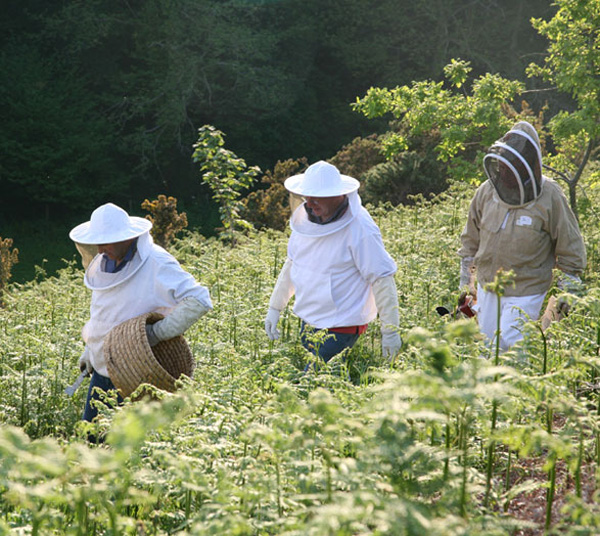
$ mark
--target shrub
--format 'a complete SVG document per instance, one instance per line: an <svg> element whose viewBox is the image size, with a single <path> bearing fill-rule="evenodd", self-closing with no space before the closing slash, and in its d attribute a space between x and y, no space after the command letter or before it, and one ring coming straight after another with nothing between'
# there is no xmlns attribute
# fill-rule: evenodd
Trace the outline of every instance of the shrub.
<svg viewBox="0 0 600 536"><path fill-rule="evenodd" d="M153 226L151 230L151 234L155 242L166 249L172 242L176 234L182 231L188 224L186 213L177 213L177 199L171 196L167 197L161 194L156 200L152 201L145 199L141 206L141 208L151 213L145 217L152 222Z"/></svg>
<svg viewBox="0 0 600 536"><path fill-rule="evenodd" d="M434 131L420 136L405 134L410 140L411 151L403 151L387 161L384 152L382 137L373 135L364 138L357 137L349 144L343 147L330 161L344 174L357 178L361 183L360 195L364 203L375 204L389 202L395 205L407 202L412 195L420 194L439 193L446 187L446 165L438 161L433 149L433 141L438 138ZM392 129L398 129L399 125L392 125Z"/></svg>
<svg viewBox="0 0 600 536"><path fill-rule="evenodd" d="M389 202L395 205L407 202L411 196L419 194L425 195L439 193L445 189L446 185L445 174L443 168L435 159L434 155L421 154L416 151L406 151L395 156L392 160L381 163L367 171L362 179L361 197L365 203L377 204L381 202Z"/></svg>
<svg viewBox="0 0 600 536"><path fill-rule="evenodd" d="M258 228L271 228L279 230L285 230L290 214L290 195L283 185L286 178L302 172L309 165L305 157L296 160L292 159L277 162L272 172L267 170L260 183L268 185L267 189L259 190L250 193L243 201L243 211L246 218Z"/></svg>
<svg viewBox="0 0 600 536"><path fill-rule="evenodd" d="M368 171L375 166L384 162L385 158L382 152L381 144L377 135L371 135L365 138L357 137L351 143L344 146L329 162L334 165L344 174L359 179Z"/></svg>
<svg viewBox="0 0 600 536"><path fill-rule="evenodd" d="M8 284L9 279L11 278L13 265L18 262L18 249L12 247L14 241L10 238L2 239L0 236L0 307L4 306L3 295Z"/></svg>

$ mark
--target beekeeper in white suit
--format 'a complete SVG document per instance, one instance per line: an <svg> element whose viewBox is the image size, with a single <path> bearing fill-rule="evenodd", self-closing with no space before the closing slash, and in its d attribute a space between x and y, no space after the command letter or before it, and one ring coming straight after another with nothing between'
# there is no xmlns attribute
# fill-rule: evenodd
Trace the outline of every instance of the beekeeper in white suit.
<svg viewBox="0 0 600 536"><path fill-rule="evenodd" d="M581 287L581 275L586 265L586 250L576 219L560 186L554 181L542 175L542 158L540 141L535 128L527 122L521 120L502 138L493 144L483 159L484 170L488 178L477 190L471 203L465 228L461 236L462 246L458 253L461 258L460 287L472 286L473 268L476 268L477 288L477 316L481 332L491 341L495 340L498 322L497 295L483 289L489 283L493 282L499 269L515 272L514 284L506 287L500 303L500 348L504 351L523 338L521 328L525 319L538 320L546 294L552 283L552 269L556 267L564 272L557 286L566 291L575 291Z"/></svg>
<svg viewBox="0 0 600 536"><path fill-rule="evenodd" d="M384 248L380 230L364 207L357 192L360 183L355 179L341 174L336 167L321 160L308 167L306 172L286 179L285 186L289 192L302 197L305 201L293 212L290 222L292 232L288 245L287 257L273 290L265 323L265 330L271 341L279 337L277 326L282 311L295 293L294 313L302 320L301 337L304 346L326 362L345 349L352 347L371 321L379 314L381 325L382 351L385 356L393 358L402 345L398 332L399 320L397 291L394 279L396 264ZM306 336L308 326L329 332L323 344L314 347Z"/></svg>
<svg viewBox="0 0 600 536"><path fill-rule="evenodd" d="M192 276L184 270L173 256L153 242L150 232L152 224L148 219L129 216L126 211L110 202L94 210L89 221L76 226L69 235L81 251L93 246L97 247L97 255L90 261L85 273L84 283L92 292L89 322L85 324L82 333L85 344L85 349L79 360L80 368L92 374L83 419L91 422L98 412L90 402L99 396L92 390L97 386L106 392L114 387L108 376L106 359L103 350L104 339L111 329L124 321L149 312L158 312L164 314L165 318L146 328L150 346L182 334L203 315L213 308L207 289L196 282Z"/></svg>

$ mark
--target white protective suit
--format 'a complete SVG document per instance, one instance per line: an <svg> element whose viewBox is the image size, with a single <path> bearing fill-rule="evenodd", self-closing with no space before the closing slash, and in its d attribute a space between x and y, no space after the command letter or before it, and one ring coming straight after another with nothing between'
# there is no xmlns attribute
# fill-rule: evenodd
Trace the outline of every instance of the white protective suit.
<svg viewBox="0 0 600 536"><path fill-rule="evenodd" d="M291 297L295 293L294 313L308 324L319 329L367 324L376 318L377 311L372 284L379 279L396 274L396 264L384 247L379 229L367 211L362 206L358 192L348 194L349 205L345 214L337 221L325 225L309 222L304 205L295 210L290 221L292 232L288 245L288 261L289 277L283 277L279 280L270 305L279 311L283 308Z"/></svg>
<svg viewBox="0 0 600 536"><path fill-rule="evenodd" d="M84 280L85 284L92 292L90 319L83 328L83 338L86 344L86 351L96 372L104 376L108 376L103 347L104 338L112 328L125 321L147 312L157 312L166 315L176 306L187 298L193 298L199 302L206 312L212 309L212 303L207 289L196 282L193 276L183 270L177 260L164 249L153 243L150 233L146 232L138 238L136 254L122 270L116 273L109 273L102 271L103 255L97 255L91 262L86 271Z"/></svg>

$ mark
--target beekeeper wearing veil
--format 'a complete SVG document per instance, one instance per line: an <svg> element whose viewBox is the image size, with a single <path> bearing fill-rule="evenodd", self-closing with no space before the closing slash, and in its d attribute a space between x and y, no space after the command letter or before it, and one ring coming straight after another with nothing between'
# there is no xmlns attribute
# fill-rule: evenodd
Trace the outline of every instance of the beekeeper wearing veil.
<svg viewBox="0 0 600 536"><path fill-rule="evenodd" d="M493 281L499 269L514 271L514 285L507 285L501 298L499 346L504 351L523 338L521 327L524 320L538 320L547 291L551 288L554 267L564 272L558 282L559 288L569 292L575 292L582 288L581 276L586 264L586 251L577 221L560 186L542 174L542 156L540 140L534 127L526 121L520 121L489 149L482 162L487 179L478 189L470 205L467 221L461 236L462 246L458 252L461 259L460 287L470 286L473 291L476 276L477 317L481 331L491 341L495 340L498 322L498 306L496 294L485 290L485 286ZM567 301L558 305L566 310Z"/></svg>

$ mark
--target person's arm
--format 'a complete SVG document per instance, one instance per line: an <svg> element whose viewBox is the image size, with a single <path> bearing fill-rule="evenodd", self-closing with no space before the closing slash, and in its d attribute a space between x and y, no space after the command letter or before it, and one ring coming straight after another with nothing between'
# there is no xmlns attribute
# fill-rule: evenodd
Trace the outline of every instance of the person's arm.
<svg viewBox="0 0 600 536"><path fill-rule="evenodd" d="M551 217L551 234L555 244L556 265L562 272L576 278L580 278L585 268L587 260L585 244L576 219L563 192L557 187L559 191L556 198L553 203Z"/></svg>
<svg viewBox="0 0 600 536"><path fill-rule="evenodd" d="M473 284L474 258L479 248L480 236L479 214L478 203L478 190L471 202L465 226L461 234L461 248L457 251L460 258L460 270L459 287L464 290L467 286L470 292L474 292Z"/></svg>
<svg viewBox="0 0 600 536"><path fill-rule="evenodd" d="M381 323L382 354L391 360L398 352L402 345L401 337L398 333L399 321L399 308L396 285L393 274L378 279L374 281L372 287L376 305Z"/></svg>
<svg viewBox="0 0 600 536"><path fill-rule="evenodd" d="M283 310L294 293L294 289L291 277L291 273L292 263L291 259L287 258L281 270L270 298L268 311L265 320L265 330L270 340L275 340L279 338L280 333L277 327L281 311Z"/></svg>
<svg viewBox="0 0 600 536"><path fill-rule="evenodd" d="M165 252L159 259L161 266L155 281L155 290L166 303L171 302L174 306L169 314L154 324L145 326L151 347L161 341L167 340L181 335L201 317L213 308L208 289L198 283L191 274L185 271L171 255Z"/></svg>
<svg viewBox="0 0 600 536"><path fill-rule="evenodd" d="M183 334L188 329L205 314L212 309L191 296L183 299L180 303L176 305L169 315L153 324L146 325L146 331L150 345L153 346L162 341L168 340Z"/></svg>
<svg viewBox="0 0 600 536"><path fill-rule="evenodd" d="M474 257L470 256L464 256L466 257L461 257L459 286L462 290L465 286L466 287L472 288L473 284L472 284L474 264Z"/></svg>
<svg viewBox="0 0 600 536"><path fill-rule="evenodd" d="M565 295L558 298L557 308L564 316L568 315L572 299L567 295L578 295L582 294L584 287L581 277L587 262L585 245L576 219L562 190L556 185L557 194L553 200L551 215L551 222L550 231L555 244L556 266L563 272L557 281L557 286Z"/></svg>
<svg viewBox="0 0 600 536"><path fill-rule="evenodd" d="M91 363L91 359L89 353L88 347L85 346L84 350L79 359L79 367L81 372L86 371L90 375L93 371L93 367Z"/></svg>

